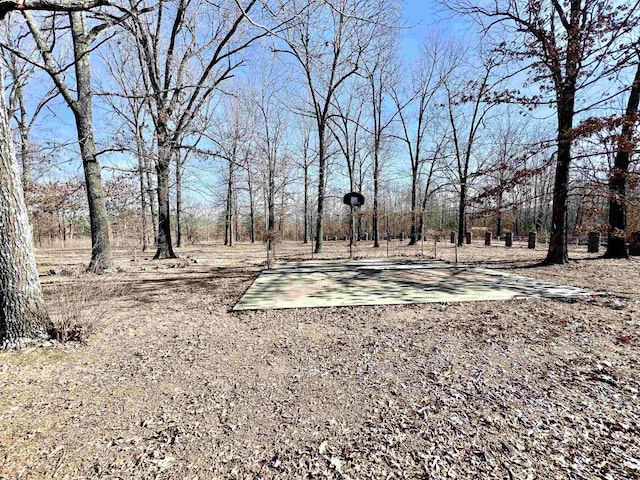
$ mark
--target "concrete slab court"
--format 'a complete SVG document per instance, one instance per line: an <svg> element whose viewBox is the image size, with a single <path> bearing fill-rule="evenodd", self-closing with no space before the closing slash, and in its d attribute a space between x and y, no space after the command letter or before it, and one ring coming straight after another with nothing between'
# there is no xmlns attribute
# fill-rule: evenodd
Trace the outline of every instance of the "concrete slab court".
<svg viewBox="0 0 640 480"><path fill-rule="evenodd" d="M590 292L575 287L558 285L539 280L498 271L464 265L454 265L438 261L392 260L362 260L350 261L338 260L281 264L272 269L263 271L235 306L234 310L280 309L291 308L448 302L503 300L521 297L552 298L589 296Z"/></svg>

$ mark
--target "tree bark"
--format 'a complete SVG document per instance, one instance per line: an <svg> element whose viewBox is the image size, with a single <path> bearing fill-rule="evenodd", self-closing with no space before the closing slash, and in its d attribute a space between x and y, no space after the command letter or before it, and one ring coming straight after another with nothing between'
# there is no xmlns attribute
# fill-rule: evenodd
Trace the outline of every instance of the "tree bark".
<svg viewBox="0 0 640 480"><path fill-rule="evenodd" d="M182 245L181 224L182 202L182 164L181 159L179 153L176 156L176 245L179 249Z"/></svg>
<svg viewBox="0 0 640 480"><path fill-rule="evenodd" d="M226 202L225 209L225 236L224 245L229 246L233 246L232 223L232 218L233 212L232 208L233 194L233 163L230 158L228 162L229 170L229 174L227 184Z"/></svg>
<svg viewBox="0 0 640 480"><path fill-rule="evenodd" d="M140 190L142 230L142 251L146 251L148 246L148 233L147 210L147 187L145 184L145 160L141 145L142 139L139 125L136 125L136 140L138 163L138 169Z"/></svg>
<svg viewBox="0 0 640 480"><path fill-rule="evenodd" d="M323 217L325 193L325 169L326 159L325 130L324 132L325 125L320 124L318 130L319 149L318 164L318 203L317 210L315 248L313 253L321 253L323 244Z"/></svg>
<svg viewBox="0 0 640 480"><path fill-rule="evenodd" d="M275 188L275 173L273 168L270 164L268 175L268 183L267 200L268 214L267 231L269 235L272 235L275 230Z"/></svg>
<svg viewBox="0 0 640 480"><path fill-rule="evenodd" d="M554 183L554 190L552 210L552 221L549 248L545 262L551 264L564 264L568 262L568 230L566 214L568 207L568 190L571 156L572 133L575 97L575 81L566 80L570 83L558 93L558 135L557 162Z"/></svg>
<svg viewBox="0 0 640 480"><path fill-rule="evenodd" d="M0 21L9 11L18 10L35 10L58 11L76 11L87 10L99 6L108 5L108 0L19 0L21 1L14 0L12 1L0 0Z"/></svg>
<svg viewBox="0 0 640 480"><path fill-rule="evenodd" d="M303 243L308 244L310 238L309 227L309 210L308 206L309 196L309 167L306 157L304 162L304 239ZM305 152L305 158L306 156L306 150Z"/></svg>
<svg viewBox="0 0 640 480"><path fill-rule="evenodd" d="M379 239L380 239L379 230L379 146L376 139L376 145L374 146L373 185L374 194L373 203L373 211L372 226L373 232L374 248L380 248Z"/></svg>
<svg viewBox="0 0 640 480"><path fill-rule="evenodd" d="M604 258L630 258L626 246L626 231L627 227L626 214L626 181L629 168L631 152L634 146L633 138L640 100L640 63L636 70L626 109L620 137L618 143L614 164L609 180L610 197L609 204L609 227L607 247Z"/></svg>
<svg viewBox="0 0 640 480"><path fill-rule="evenodd" d="M145 158L145 165L147 188L146 194L147 194L149 203L151 218L151 223L153 231L153 245L158 246L158 225L159 223L157 209L157 205L158 191L156 187L154 190L154 183L152 171L151 161L149 158Z"/></svg>
<svg viewBox="0 0 640 480"><path fill-rule="evenodd" d="M158 161L156 167L158 186L158 225L157 250L154 259L177 258L173 251L171 235L170 212L169 179L169 173L171 149L166 143L166 137L159 139L158 146Z"/></svg>
<svg viewBox="0 0 640 480"><path fill-rule="evenodd" d="M0 292L0 348L19 348L35 341L49 337L51 325L45 306L34 255L28 216L14 150L11 140L11 135L5 102L2 66L0 64L0 136L3 140L0 146Z"/></svg>
<svg viewBox="0 0 640 480"><path fill-rule="evenodd" d="M235 239L236 243L240 242L241 238L240 237L239 218L240 218L238 207L238 194L237 190L234 191L233 208L233 228L235 235Z"/></svg>
<svg viewBox="0 0 640 480"><path fill-rule="evenodd" d="M247 165L247 179L249 199L250 219L250 240L252 244L255 243L255 213L254 194L254 190L250 166L251 165Z"/></svg>
<svg viewBox="0 0 640 480"><path fill-rule="evenodd" d="M73 111L76 122L79 144L83 163L89 210L92 242L92 253L91 260L88 270L96 273L100 273L111 266L111 258L108 228L108 216L105 203L105 195L101 178L101 169L97 159L93 128L91 74L90 62L91 40L87 33L86 16L84 12L73 11L69 15L71 25L74 50L77 96Z"/></svg>
<svg viewBox="0 0 640 480"><path fill-rule="evenodd" d="M466 232L466 185L467 184L463 183L460 189L460 193L458 211L458 232L457 245L460 247L464 245L464 241Z"/></svg>
<svg viewBox="0 0 640 480"><path fill-rule="evenodd" d="M503 228L502 221L503 223L502 214L503 191L501 187L498 192L497 205L496 232L496 238L498 239L502 236Z"/></svg>
<svg viewBox="0 0 640 480"><path fill-rule="evenodd" d="M18 101L20 114L20 119L18 127L20 136L20 154L22 166L22 182L24 191L28 192L31 185L31 171L30 156L29 133L30 128L28 120L23 88L19 83L15 86L16 90L16 97Z"/></svg>
<svg viewBox="0 0 640 480"><path fill-rule="evenodd" d="M412 180L411 203L411 216L410 239L409 245L415 245L418 239L417 211L418 197L417 191L418 183L418 160L416 157L416 160L412 166Z"/></svg>

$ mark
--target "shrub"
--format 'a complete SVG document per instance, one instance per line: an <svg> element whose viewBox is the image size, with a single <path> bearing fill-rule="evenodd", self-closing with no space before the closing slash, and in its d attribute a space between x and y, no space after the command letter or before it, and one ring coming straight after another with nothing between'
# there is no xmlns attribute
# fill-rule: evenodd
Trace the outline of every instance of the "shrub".
<svg viewBox="0 0 640 480"><path fill-rule="evenodd" d="M106 281L104 277L97 277L90 275L83 275L78 278L58 284L55 289L51 292L48 304L52 325L50 333L52 338L60 342L75 342L86 343L89 337L100 328L108 312L108 305L113 298L121 295L123 286Z"/></svg>

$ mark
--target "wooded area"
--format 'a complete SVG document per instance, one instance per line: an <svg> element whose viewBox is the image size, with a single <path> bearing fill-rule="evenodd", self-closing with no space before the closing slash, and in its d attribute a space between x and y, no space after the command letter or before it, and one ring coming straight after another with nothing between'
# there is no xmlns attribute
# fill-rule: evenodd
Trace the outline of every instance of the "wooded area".
<svg viewBox="0 0 640 480"><path fill-rule="evenodd" d="M640 277L640 181L638 157L638 112L640 101L640 0L215 0L0 0L0 478L96 478L231 479L550 478L611 479L640 478L640 293L632 279Z"/></svg>
<svg viewBox="0 0 640 480"><path fill-rule="evenodd" d="M87 269L98 274L111 270L111 246L143 250L155 248L155 259L176 258L174 247L201 242L275 242L286 240L310 243L318 254L328 238L372 239L376 248L390 235L414 245L428 230L440 234L454 230L460 247L468 231L523 235L533 232L549 242L545 263L566 264L569 240L597 230L607 237L607 258L628 258L627 243L640 228L636 124L640 86L638 3L620 5L608 0L537 1L511 0L488 5L468 0L443 1L450 22L477 30L464 36L435 26L427 29L422 43L412 54L402 45L406 32L416 27L401 3L387 0L227 0L214 4L205 1L51 2L1 2L3 99L2 210L0 273L4 290L16 289L3 298L2 346L20 346L33 334L15 332L11 322L38 325L32 336L41 337L47 316L40 307L20 307L23 313L9 313L29 291L29 302L41 303L32 247L70 244L90 237L92 250ZM360 191L367 200L353 222L340 198L348 191Z"/></svg>

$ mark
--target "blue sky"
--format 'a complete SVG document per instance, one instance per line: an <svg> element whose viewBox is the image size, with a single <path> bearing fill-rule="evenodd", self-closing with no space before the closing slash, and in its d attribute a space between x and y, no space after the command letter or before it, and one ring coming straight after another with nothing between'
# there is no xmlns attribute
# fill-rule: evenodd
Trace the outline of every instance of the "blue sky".
<svg viewBox="0 0 640 480"><path fill-rule="evenodd" d="M466 36L473 33L473 29L470 24L465 22L459 18L455 18L434 0L405 0L404 15L404 21L410 28L406 29L401 38L401 48L403 55L407 61L411 62L416 58L419 48L428 32L438 31L448 37Z"/></svg>
<svg viewBox="0 0 640 480"><path fill-rule="evenodd" d="M429 31L439 31L448 36L455 36L468 33L469 27L457 19L451 19L449 14L435 0L405 0L403 12L404 20L407 27L401 35L401 53L408 62L412 62L416 59L420 47ZM75 127L73 123L73 118L68 108L60 98L51 103L51 110L48 115L43 115L38 123L45 129L36 128L34 132L35 137L55 138L59 139L68 135L70 141L75 135ZM97 105L101 102L94 102L94 118L96 129L96 137L100 141L100 123L104 120L101 116L103 110ZM51 82L44 74L37 75L45 88L50 88ZM99 69L97 58L92 63L95 74Z"/></svg>
<svg viewBox="0 0 640 480"><path fill-rule="evenodd" d="M410 63L416 60L420 47L428 33L436 31L448 36L468 35L473 31L459 19L452 19L449 14L435 0L405 0L403 12L404 20L407 27L400 36L401 52L406 61ZM47 138L64 139L73 142L76 134L72 116L68 108L60 98L50 105L55 114L50 113L40 119L40 127L34 130L34 137L43 139ZM94 103L94 121L96 137L99 143L108 142L109 128L104 128L109 121L103 115L102 102L96 99ZM81 164L77 150L77 145L71 144L62 155L72 161L61 167L71 174L81 174ZM100 158L104 167L115 164L123 167L130 162L133 166L133 160L116 156ZM99 62L96 57L93 62L94 74L100 70ZM44 88L50 88L50 80L42 75ZM104 175L107 179L111 175L106 171ZM77 162L73 161L76 156Z"/></svg>

